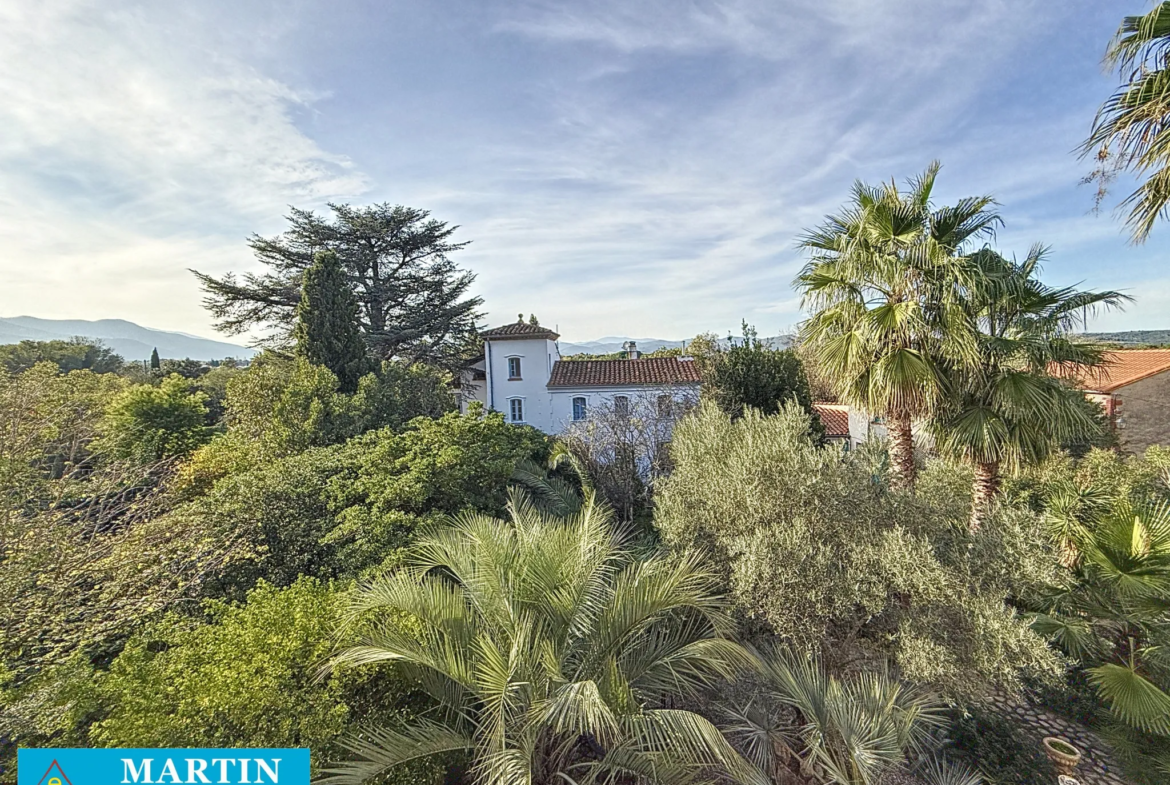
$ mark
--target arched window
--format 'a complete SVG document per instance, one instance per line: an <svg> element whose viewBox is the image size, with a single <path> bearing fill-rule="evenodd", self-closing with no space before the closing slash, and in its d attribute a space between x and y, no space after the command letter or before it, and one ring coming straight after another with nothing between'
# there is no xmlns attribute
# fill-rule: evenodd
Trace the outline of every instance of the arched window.
<svg viewBox="0 0 1170 785"><path fill-rule="evenodd" d="M580 421L585 419L587 415L587 401L585 397L574 397L572 401L572 415L574 421Z"/></svg>
<svg viewBox="0 0 1170 785"><path fill-rule="evenodd" d="M510 421L516 423L520 423L524 422L524 416L523 399L517 398L509 399L509 407Z"/></svg>
<svg viewBox="0 0 1170 785"><path fill-rule="evenodd" d="M518 380L522 378L521 373L521 357L507 357L508 367L508 376L509 380Z"/></svg>

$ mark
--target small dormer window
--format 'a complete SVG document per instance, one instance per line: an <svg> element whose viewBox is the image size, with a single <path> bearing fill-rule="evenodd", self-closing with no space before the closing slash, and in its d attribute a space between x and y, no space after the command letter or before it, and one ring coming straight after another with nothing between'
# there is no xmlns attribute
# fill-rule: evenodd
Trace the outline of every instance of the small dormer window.
<svg viewBox="0 0 1170 785"><path fill-rule="evenodd" d="M522 378L521 371L521 357L510 357L507 359L508 365L508 380L519 380Z"/></svg>

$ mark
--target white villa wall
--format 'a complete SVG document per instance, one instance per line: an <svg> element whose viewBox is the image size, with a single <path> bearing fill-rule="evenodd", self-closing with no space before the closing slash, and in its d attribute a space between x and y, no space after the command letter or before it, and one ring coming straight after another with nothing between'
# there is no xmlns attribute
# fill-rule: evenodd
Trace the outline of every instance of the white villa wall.
<svg viewBox="0 0 1170 785"><path fill-rule="evenodd" d="M485 365L488 407L503 413L510 422L510 399L519 398L524 402L524 422L546 432L551 432L553 420L549 393L546 386L551 374L552 364L561 357L555 342L544 338L528 339L489 340L485 342ZM517 380L509 379L508 362L509 357L519 357L521 362L521 378Z"/></svg>
<svg viewBox="0 0 1170 785"><path fill-rule="evenodd" d="M655 406L659 395L670 394L679 405L692 404L698 393L698 385L681 385L670 387L646 385L623 385L606 387L596 386L573 388L556 388L551 391L551 428L547 433L559 433L573 422L573 398L586 397L588 412L611 407L615 396L624 395L630 398L632 407L636 407L638 401L643 400Z"/></svg>

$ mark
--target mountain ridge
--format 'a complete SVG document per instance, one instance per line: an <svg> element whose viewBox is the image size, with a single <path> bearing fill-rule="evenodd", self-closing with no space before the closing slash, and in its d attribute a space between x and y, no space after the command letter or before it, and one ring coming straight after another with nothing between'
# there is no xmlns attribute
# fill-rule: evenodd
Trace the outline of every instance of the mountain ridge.
<svg viewBox="0 0 1170 785"><path fill-rule="evenodd" d="M0 317L0 344L18 343L23 340L43 341L66 340L76 337L99 341L128 361L148 360L156 347L161 357L172 359L222 360L228 357L247 359L256 354L256 349L179 332L145 327L123 319L82 320L74 319L46 319L28 316Z"/></svg>

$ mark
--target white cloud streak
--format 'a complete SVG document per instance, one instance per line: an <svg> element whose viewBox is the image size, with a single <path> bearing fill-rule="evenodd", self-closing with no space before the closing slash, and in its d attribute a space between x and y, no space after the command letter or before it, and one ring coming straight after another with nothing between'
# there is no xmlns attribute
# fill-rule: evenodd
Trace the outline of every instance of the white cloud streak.
<svg viewBox="0 0 1170 785"><path fill-rule="evenodd" d="M361 193L369 184L344 156L327 153L297 128L293 116L310 108L313 97L268 77L217 49L205 20L189 12L145 4L51 0L34 3L6 0L0 3L0 145L0 208L5 216L0 241L5 249L0 261L0 313L82 317L129 315L155 326L207 331L196 288L185 268L199 265L219 272L248 258L242 241L248 229L281 214L289 202L314 203Z"/></svg>

